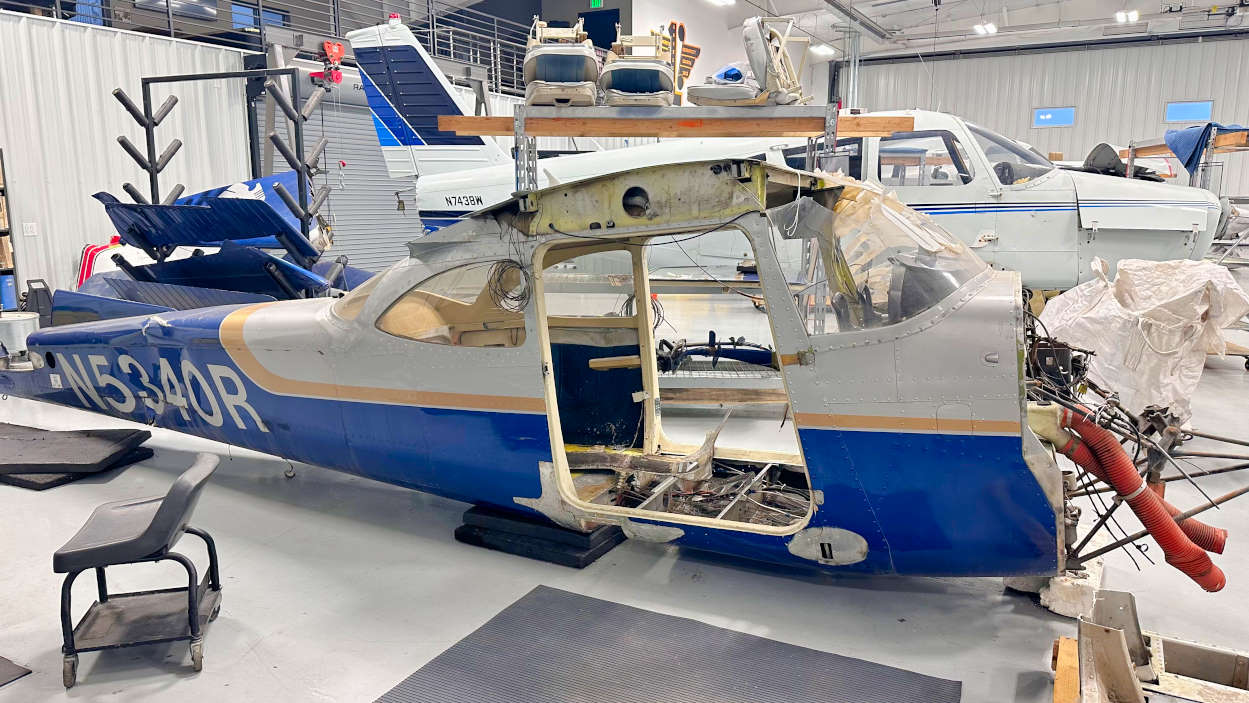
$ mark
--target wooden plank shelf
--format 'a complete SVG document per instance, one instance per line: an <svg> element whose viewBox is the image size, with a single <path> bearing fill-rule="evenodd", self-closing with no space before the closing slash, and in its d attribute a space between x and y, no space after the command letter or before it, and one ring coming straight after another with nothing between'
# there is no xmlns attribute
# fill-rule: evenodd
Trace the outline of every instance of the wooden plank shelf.
<svg viewBox="0 0 1249 703"><path fill-rule="evenodd" d="M1249 132L1241 131L1237 132L1226 132L1217 135L1214 140L1214 153L1227 153L1249 149ZM1139 142L1136 148L1136 158L1161 157L1174 157L1174 155L1163 139ZM1124 148L1119 151L1120 158L1126 159L1129 154L1129 149Z"/></svg>
<svg viewBox="0 0 1249 703"><path fill-rule="evenodd" d="M826 131L826 109L822 106L787 106L771 108L680 107L676 108L628 108L606 107L566 108L526 108L525 136L589 137L821 137ZM889 136L895 132L914 130L914 117L904 116L841 115L837 121L837 136L841 138ZM512 117L442 115L438 117L438 129L462 136L513 136L517 125Z"/></svg>

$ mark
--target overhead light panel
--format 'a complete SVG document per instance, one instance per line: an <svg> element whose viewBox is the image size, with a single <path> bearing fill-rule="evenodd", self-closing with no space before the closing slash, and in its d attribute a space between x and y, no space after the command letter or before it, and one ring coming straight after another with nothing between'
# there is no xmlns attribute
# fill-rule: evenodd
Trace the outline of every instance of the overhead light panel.
<svg viewBox="0 0 1249 703"><path fill-rule="evenodd" d="M973 28L976 34L981 35L989 35L997 33L998 29L996 25L990 21L986 23L975 24Z"/></svg>
<svg viewBox="0 0 1249 703"><path fill-rule="evenodd" d="M736 0L706 0L711 4L716 6L723 7L731 6L735 4Z"/></svg>
<svg viewBox="0 0 1249 703"><path fill-rule="evenodd" d="M1114 16L1117 23L1122 24L1137 23L1141 17L1138 10L1132 9L1134 10L1125 10L1117 11Z"/></svg>
<svg viewBox="0 0 1249 703"><path fill-rule="evenodd" d="M825 58L834 56L837 53L835 48L827 44L818 44L811 47L810 52L819 57L823 57Z"/></svg>

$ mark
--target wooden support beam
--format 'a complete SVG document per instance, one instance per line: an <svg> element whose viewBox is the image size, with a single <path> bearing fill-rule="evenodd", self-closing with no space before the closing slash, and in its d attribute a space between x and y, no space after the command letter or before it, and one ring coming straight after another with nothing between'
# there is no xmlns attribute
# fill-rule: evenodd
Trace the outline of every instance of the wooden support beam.
<svg viewBox="0 0 1249 703"><path fill-rule="evenodd" d="M1078 642L1075 638L1067 637L1062 637L1054 641L1052 655L1051 666L1055 673L1052 703L1080 703L1081 699L1080 686L1080 676Z"/></svg>
<svg viewBox="0 0 1249 703"><path fill-rule="evenodd" d="M1240 131L1238 132L1227 132L1217 135L1214 140L1214 153L1225 153L1249 148L1249 132ZM1163 143L1139 147L1136 151L1136 158L1163 157L1175 157L1167 144ZM1126 159L1129 153L1129 149L1120 149L1119 154L1120 158Z"/></svg>
<svg viewBox="0 0 1249 703"><path fill-rule="evenodd" d="M526 134L531 136L598 137L744 137L818 137L824 134L825 126L823 117L779 117L654 118L596 117L561 118L531 117L526 120ZM838 138L887 136L900 131L914 130L914 118L903 116L846 115L839 118L837 132ZM514 134L513 117L440 115L437 129L463 136L510 136Z"/></svg>

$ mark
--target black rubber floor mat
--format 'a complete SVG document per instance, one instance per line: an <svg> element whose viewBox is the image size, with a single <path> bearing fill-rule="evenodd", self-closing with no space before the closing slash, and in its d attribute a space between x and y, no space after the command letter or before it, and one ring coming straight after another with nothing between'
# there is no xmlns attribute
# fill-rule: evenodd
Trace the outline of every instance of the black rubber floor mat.
<svg viewBox="0 0 1249 703"><path fill-rule="evenodd" d="M124 429L52 431L0 422L0 474L61 473L93 473L111 467L127 453L150 438L151 433L145 430Z"/></svg>
<svg viewBox="0 0 1249 703"><path fill-rule="evenodd" d="M785 643L556 589L539 586L437 657L378 699L379 703L429 703L451 701L478 703L604 703L689 703L693 702L808 703L957 703L961 697L961 683Z"/></svg>
<svg viewBox="0 0 1249 703"><path fill-rule="evenodd" d="M24 676L32 672L30 669L21 666L4 657L0 657L0 686L3 686Z"/></svg>
<svg viewBox="0 0 1249 703"><path fill-rule="evenodd" d="M62 485L104 472L84 473L54 473L0 474L0 484L6 484L38 491L44 490ZM132 464L144 461L154 456L154 450L144 447L138 447L131 450L120 459L103 470L109 470L123 468Z"/></svg>

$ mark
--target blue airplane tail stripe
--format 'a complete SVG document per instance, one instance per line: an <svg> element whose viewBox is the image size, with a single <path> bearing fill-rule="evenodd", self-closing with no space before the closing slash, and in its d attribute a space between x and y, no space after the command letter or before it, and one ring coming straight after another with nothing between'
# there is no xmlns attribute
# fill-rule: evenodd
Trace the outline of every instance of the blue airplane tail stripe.
<svg viewBox="0 0 1249 703"><path fill-rule="evenodd" d="M355 49L355 56L361 71L363 84L369 104L379 119L402 145L449 146L453 145L480 146L484 144L482 138L474 136L461 136L437 130L437 115L454 115L463 114L460 107L449 93L414 46L359 47Z"/></svg>

